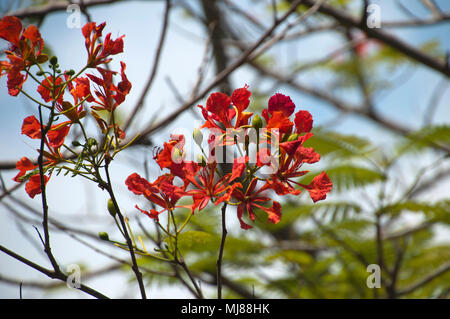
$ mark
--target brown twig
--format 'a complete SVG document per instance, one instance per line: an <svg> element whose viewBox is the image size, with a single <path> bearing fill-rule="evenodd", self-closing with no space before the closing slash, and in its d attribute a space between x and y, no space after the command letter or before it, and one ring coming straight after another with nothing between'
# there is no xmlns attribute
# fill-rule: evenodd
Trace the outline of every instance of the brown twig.
<svg viewBox="0 0 450 319"><path fill-rule="evenodd" d="M133 244L128 232L126 223L124 218L121 212L114 193L109 173L109 161L106 161L104 169L105 169L106 179L107 177L107 183L105 188L109 194L112 201L114 205L116 212L121 224L124 236L130 253L132 264L132 269L135 274L137 280L141 295L142 299L147 299L146 295L145 288L143 281L142 274L139 269L134 251Z"/></svg>

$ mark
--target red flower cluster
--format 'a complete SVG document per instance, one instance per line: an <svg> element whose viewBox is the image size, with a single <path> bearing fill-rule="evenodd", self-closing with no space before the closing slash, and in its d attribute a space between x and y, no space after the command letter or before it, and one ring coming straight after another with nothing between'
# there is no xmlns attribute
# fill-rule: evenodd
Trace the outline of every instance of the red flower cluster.
<svg viewBox="0 0 450 319"><path fill-rule="evenodd" d="M300 170L304 163L312 164L319 161L320 157L312 148L304 147L303 143L313 135L311 131L313 122L311 114L306 111L298 111L293 122L289 119L295 110L295 105L289 97L279 93L269 98L268 107L261 112L266 123L256 114L250 124L253 112L246 112L251 94L247 86L234 91L230 97L222 93L212 93L208 99L206 107L200 106L205 122L202 128L207 128L210 133L208 140L209 158L202 158L199 162L185 160L185 139L183 135L172 135L170 140L154 158L161 169L166 169L170 172L158 178L154 183L150 183L135 173L129 176L125 182L130 191L138 195L144 195L148 200L163 209L146 211L136 206L141 211L152 218L157 219L162 212L176 208L179 200L184 197L191 197L193 202L190 206L192 213L197 209L201 211L211 202L217 205L224 202L237 206L237 216L242 229L253 228L243 220L245 213L253 222L256 218L255 209L259 209L268 214L267 222L278 223L281 218L281 204L272 199L269 193L274 191L278 195L298 195L301 191L297 186L306 189L314 202L325 199L333 184L325 172L315 177L309 185L302 184L295 180L309 171ZM219 148L237 146L242 156L234 158L231 172L220 173L220 164L216 158ZM261 137L257 142L257 160L254 164L250 162L250 155L249 141L250 131L256 129ZM277 150L271 153L264 136L274 138L279 142ZM239 140L234 133L240 130L245 138L240 140L244 145L246 155L242 154L238 144ZM193 138L199 146L203 136L198 129ZM270 173L261 176L260 171L266 166L274 166ZM180 178L178 184L175 178Z"/></svg>
<svg viewBox="0 0 450 319"><path fill-rule="evenodd" d="M7 83L8 89L8 93L13 96L17 96L28 76L21 73L36 63L42 63L47 60L47 56L41 53L44 46L44 42L37 28L33 24L23 30L21 21L17 18L13 16L5 16L0 22L0 37L10 43L9 49L4 51L9 61L0 61L0 77L8 73L8 79Z"/></svg>
<svg viewBox="0 0 450 319"><path fill-rule="evenodd" d="M125 134L116 123L105 120L95 111L102 110L112 112L124 101L132 86L125 73L126 65L121 61L121 80L116 86L113 82L113 76L118 73L98 67L111 61L111 56L123 52L123 35L115 40L111 39L111 34L107 34L104 40L100 43L105 23L98 25L94 22L87 23L82 29L88 56L88 60L85 68L96 68L102 77L87 73L87 77L75 76L73 71L62 72L58 70L57 58L49 59L53 72L45 72L40 65L48 60L47 56L41 53L44 46L44 42L37 28L31 25L24 29L20 20L12 16L6 16L0 20L0 38L9 42L10 46L5 52L9 61L0 61L0 76L8 75L8 91L10 95L15 96L21 92L23 84L30 74L30 68L34 65L39 65L39 71L35 74L44 78L38 85L37 91L42 99L52 111L55 115L51 122L51 127L47 129L35 116L30 116L24 119L22 126L22 133L33 139L43 139L46 149L42 151L45 158L43 165L44 172L50 172L49 176L44 176L45 183L49 180L52 167L64 160L60 149L73 124L80 124L79 120L85 116L87 112L84 108L84 102L92 103L91 113L104 133L112 128L119 139L125 139ZM15 164L19 172L13 179L19 183L27 179L26 190L31 198L41 192L39 170L28 158L24 157ZM63 115L69 120L54 124L55 120L58 115ZM66 90L70 94L73 103L65 98ZM91 82L95 83L92 95L91 91ZM40 132L43 127L45 132Z"/></svg>

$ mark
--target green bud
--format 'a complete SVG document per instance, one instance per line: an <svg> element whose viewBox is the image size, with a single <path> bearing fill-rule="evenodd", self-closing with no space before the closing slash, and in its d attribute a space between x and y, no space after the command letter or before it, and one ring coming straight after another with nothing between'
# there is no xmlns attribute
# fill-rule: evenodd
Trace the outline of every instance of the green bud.
<svg viewBox="0 0 450 319"><path fill-rule="evenodd" d="M200 129L196 128L193 131L193 136L194 140L197 145L201 146L201 144L203 140L203 135Z"/></svg>
<svg viewBox="0 0 450 319"><path fill-rule="evenodd" d="M109 210L110 215L114 217L116 214L116 210L113 202L112 199L108 199L107 206L108 212Z"/></svg>
<svg viewBox="0 0 450 319"><path fill-rule="evenodd" d="M107 241L109 241L109 237L108 233L104 232L99 232L98 235L100 239Z"/></svg>
<svg viewBox="0 0 450 319"><path fill-rule="evenodd" d="M201 166L203 167L206 166L206 160L202 154L198 154L197 157L197 163Z"/></svg>
<svg viewBox="0 0 450 319"><path fill-rule="evenodd" d="M73 142L72 140L72 144L71 142L72 146L76 147L81 146L83 145L79 142L80 141L75 140Z"/></svg>
<svg viewBox="0 0 450 319"><path fill-rule="evenodd" d="M258 129L262 128L263 126L262 120L260 116L257 114L253 117L252 124L253 128Z"/></svg>
<svg viewBox="0 0 450 319"><path fill-rule="evenodd" d="M98 144L97 140L96 139L91 137L92 138L88 138L87 142L87 146L90 147L91 147Z"/></svg>
<svg viewBox="0 0 450 319"><path fill-rule="evenodd" d="M68 75L69 76L73 76L75 73L76 72L72 69L68 71L66 71L67 76Z"/></svg>
<svg viewBox="0 0 450 319"><path fill-rule="evenodd" d="M287 141L294 141L298 139L299 135L296 133L292 134L291 134L288 139Z"/></svg>
<svg viewBox="0 0 450 319"><path fill-rule="evenodd" d="M51 65L55 66L58 62L58 58L56 56L52 56L49 61Z"/></svg>
<svg viewBox="0 0 450 319"><path fill-rule="evenodd" d="M40 70L36 72L36 76L40 76L44 75L44 72Z"/></svg>

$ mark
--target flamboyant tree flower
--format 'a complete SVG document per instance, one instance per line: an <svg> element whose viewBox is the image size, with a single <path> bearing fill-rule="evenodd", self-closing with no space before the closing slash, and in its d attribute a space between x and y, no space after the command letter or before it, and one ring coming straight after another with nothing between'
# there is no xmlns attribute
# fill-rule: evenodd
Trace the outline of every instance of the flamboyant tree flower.
<svg viewBox="0 0 450 319"><path fill-rule="evenodd" d="M254 114L251 112L245 112L250 102L251 93L247 85L242 88L234 90L231 97L229 97L225 94L217 92L210 95L207 101L206 108L201 105L197 106L202 109L202 113L206 121L203 127L219 129L224 132L226 128L238 128L248 124L250 117Z"/></svg>
<svg viewBox="0 0 450 319"><path fill-rule="evenodd" d="M48 131L46 136L44 136L44 142L46 147L43 151L44 160L43 165L44 172L50 168L55 166L64 160L60 149L70 129L71 121L67 121L62 123L53 125ZM20 172L12 179L17 182L22 182L28 171L32 171L28 179L25 189L29 196L33 198L37 194L41 193L40 182L40 173L36 166L28 158L24 157L16 163L16 167ZM22 126L22 133L32 139L42 139L41 128L41 124L35 116L29 116L24 119ZM44 175L45 184L47 183L51 176Z"/></svg>
<svg viewBox="0 0 450 319"><path fill-rule="evenodd" d="M0 38L8 41L10 45L8 50L4 50L9 61L1 61L0 68L0 76L8 73L8 79L7 83L8 89L8 93L13 96L17 96L19 94L23 84L26 80L28 75L21 73L31 66L37 63L42 63L47 60L47 56L41 52L44 46L44 42L36 26L31 25L24 29L21 22L17 17L11 16L5 16L0 21Z"/></svg>
<svg viewBox="0 0 450 319"><path fill-rule="evenodd" d="M189 206L177 205L178 200L182 197L180 194L185 188L173 185L174 176L170 174L166 174L159 176L152 184L143 178L136 173L134 173L126 179L125 183L130 191L137 195L142 195L153 204L162 208L159 211L153 208L148 211L142 209L135 205L137 209L151 218L159 221L159 216L162 212L173 210L180 207L189 208Z"/></svg>
<svg viewBox="0 0 450 319"><path fill-rule="evenodd" d="M241 228L246 229L254 228L252 226L244 222L243 217L244 213L246 212L251 220L254 221L255 217L254 209L260 209L266 212L268 216L268 222L271 222L275 224L279 222L281 218L281 205L277 201L273 201L272 207L266 207L261 204L268 203L273 200L269 197L261 195L262 193L268 189L268 184L266 184L259 189L255 191L258 181L257 179L253 179L247 188L245 193L237 188L233 190L232 196L240 202L237 208L237 216L240 223Z"/></svg>
<svg viewBox="0 0 450 319"><path fill-rule="evenodd" d="M271 198L270 192L282 196L287 195L298 196L302 189L306 189L314 202L325 199L332 187L332 182L324 171L307 185L300 183L299 178L308 173L302 166L320 161L320 155L312 148L303 146L303 143L313 136L311 132L313 120L309 111L301 110L295 113L296 108L290 97L277 93L269 99L268 107L262 111L262 116L265 120L265 126L257 115L248 125L253 114L245 111L249 104L250 92L247 86L234 91L231 97L219 92L211 94L207 100L206 108L200 105L205 122L200 128L209 130L208 144L210 149L207 155L202 147L202 152L207 158L202 157L200 162L185 161L185 137L181 135L171 135L170 141L164 143L164 147L154 157L161 170L170 170L170 176L179 178L184 187L175 189L177 200L187 197L192 199L191 211L202 211L210 203L217 205L224 202L237 207L237 216L242 229L248 229L253 227L243 220L246 215L253 222L256 218L255 210L261 210L267 214L267 222L278 223L281 219L281 204ZM219 144L222 147L236 147L241 155L234 160L231 172L225 173L219 169L216 156ZM248 137L251 128L262 129L260 134L272 135L277 138L276 149L272 152L268 139L262 138L250 141ZM240 143L256 143L256 162L252 164L249 144L242 148L236 144ZM195 143L201 147L203 134L196 131L194 135ZM234 134L240 130L244 133L245 140L236 138ZM266 167L272 167L271 173L259 173ZM161 212L143 212L153 218ZM296 113L293 121L289 118Z"/></svg>
<svg viewBox="0 0 450 319"><path fill-rule="evenodd" d="M85 45L88 55L88 59L87 66L94 68L101 64L106 64L112 60L111 55L115 55L123 52L123 41L124 35L121 36L114 40L111 39L111 33L107 34L102 44L101 42L102 32L107 23L104 22L98 25L94 22L89 22L82 28L82 32L85 39Z"/></svg>

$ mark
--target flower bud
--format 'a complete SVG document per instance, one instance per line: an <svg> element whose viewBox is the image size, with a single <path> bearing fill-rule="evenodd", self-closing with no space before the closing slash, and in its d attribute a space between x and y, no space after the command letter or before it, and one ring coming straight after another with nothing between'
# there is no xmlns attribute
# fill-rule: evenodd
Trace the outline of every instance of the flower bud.
<svg viewBox="0 0 450 319"><path fill-rule="evenodd" d="M44 75L44 72L40 70L36 72L36 76L40 76Z"/></svg>
<svg viewBox="0 0 450 319"><path fill-rule="evenodd" d="M104 232L99 232L98 235L100 239L107 241L109 241L109 237L108 233Z"/></svg>
<svg viewBox="0 0 450 319"><path fill-rule="evenodd" d="M55 66L58 62L58 58L56 56L52 56L49 61L51 65Z"/></svg>
<svg viewBox="0 0 450 319"><path fill-rule="evenodd" d="M292 134L291 134L287 140L288 141L296 141L298 139L299 135L296 133Z"/></svg>
<svg viewBox="0 0 450 319"><path fill-rule="evenodd" d="M203 139L203 135L200 129L196 128L193 131L193 136L194 140L197 145L201 146Z"/></svg>
<svg viewBox="0 0 450 319"><path fill-rule="evenodd" d="M79 141L75 140L71 142L72 146L77 147L82 146L82 145Z"/></svg>
<svg viewBox="0 0 450 319"><path fill-rule="evenodd" d="M76 73L75 72L72 68L71 70L65 72L68 76L72 76Z"/></svg>
<svg viewBox="0 0 450 319"><path fill-rule="evenodd" d="M253 117L252 123L252 127L258 130L259 129L263 127L263 125L261 117L257 114Z"/></svg>
<svg viewBox="0 0 450 319"><path fill-rule="evenodd" d="M107 206L108 212L109 210L110 215L114 217L116 214L116 210L113 202L112 199L108 199Z"/></svg>
<svg viewBox="0 0 450 319"><path fill-rule="evenodd" d="M206 160L202 154L198 154L197 157L197 163L201 166L203 167L206 166Z"/></svg>

